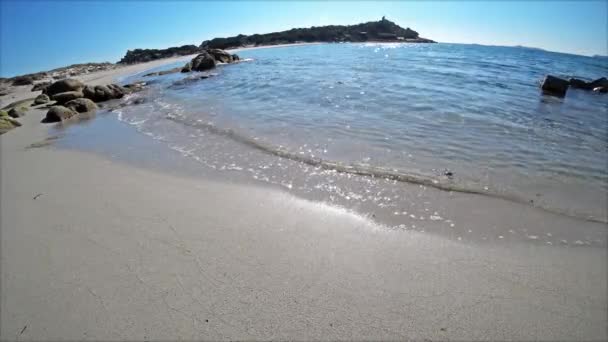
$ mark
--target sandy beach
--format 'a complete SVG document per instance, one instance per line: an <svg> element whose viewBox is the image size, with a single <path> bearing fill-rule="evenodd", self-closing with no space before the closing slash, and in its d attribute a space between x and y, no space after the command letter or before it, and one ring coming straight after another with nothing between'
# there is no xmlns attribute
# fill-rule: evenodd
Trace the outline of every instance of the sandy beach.
<svg viewBox="0 0 608 342"><path fill-rule="evenodd" d="M424 340L608 340L607 248L508 243L503 245L464 243L445 237L413 231L393 231L369 218L339 207L299 198L277 189L182 176L135 166L95 154L55 148L47 126L40 123L46 112L33 108L20 120L23 126L0 136L1 167L0 340ZM76 77L88 84L107 84L120 77L180 60L192 59L190 55ZM27 86L12 94L3 104L35 96ZM460 217L466 217L465 208L460 208ZM471 225L481 224L471 218Z"/></svg>

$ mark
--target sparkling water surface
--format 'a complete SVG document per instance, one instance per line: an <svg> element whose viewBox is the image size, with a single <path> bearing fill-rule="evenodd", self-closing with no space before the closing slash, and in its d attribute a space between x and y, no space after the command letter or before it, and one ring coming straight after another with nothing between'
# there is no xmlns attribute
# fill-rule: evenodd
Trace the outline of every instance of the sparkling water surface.
<svg viewBox="0 0 608 342"><path fill-rule="evenodd" d="M541 95L538 84L546 74L591 79L608 76L607 59L555 53L526 48L449 44L326 44L241 51L237 53L246 61L232 65L220 65L210 78L186 82L180 81L197 73L142 77L143 73L125 78L124 83L144 79L152 81L149 91L131 96L148 98L145 103L116 110L118 118L210 168L242 173L252 178L306 191L325 192L325 196L374 201L379 205L390 205L385 196L375 195L381 187L373 178L347 189L332 185L332 164L351 166L383 178L383 171L462 190L492 194L575 216L605 220L606 212L608 133L608 96L571 88L564 99ZM175 65L167 65L156 70L169 69ZM376 182L373 192L368 182Z"/></svg>

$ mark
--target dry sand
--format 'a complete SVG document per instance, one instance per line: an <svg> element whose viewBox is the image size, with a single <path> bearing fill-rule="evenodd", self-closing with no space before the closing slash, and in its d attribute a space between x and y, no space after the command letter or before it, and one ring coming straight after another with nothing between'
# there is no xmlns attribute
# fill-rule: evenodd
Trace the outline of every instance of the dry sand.
<svg viewBox="0 0 608 342"><path fill-rule="evenodd" d="M126 165L95 155L50 147L26 148L33 142L43 141L49 133L39 122L45 112L33 109L21 120L24 126L0 136L1 167L0 340L272 340L285 339L308 340L408 340L608 340L606 248L547 246L515 243L501 246L464 243L414 231L392 231L354 213L324 204L307 201L277 190L176 176ZM170 62L166 60L88 75L87 83L107 84L115 77Z"/></svg>

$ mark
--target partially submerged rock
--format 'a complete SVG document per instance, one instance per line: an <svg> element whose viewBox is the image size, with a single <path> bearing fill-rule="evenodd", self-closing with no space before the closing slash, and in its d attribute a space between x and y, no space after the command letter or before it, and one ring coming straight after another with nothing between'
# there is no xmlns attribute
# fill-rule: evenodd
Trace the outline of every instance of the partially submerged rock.
<svg viewBox="0 0 608 342"><path fill-rule="evenodd" d="M574 88L588 90L595 90L597 88L605 87L604 88L608 87L608 80L604 77L603 77L590 82L581 79L575 78L571 78L569 81L570 85Z"/></svg>
<svg viewBox="0 0 608 342"><path fill-rule="evenodd" d="M597 79L590 83L591 90L592 89L599 87L608 88L608 79L604 77Z"/></svg>
<svg viewBox="0 0 608 342"><path fill-rule="evenodd" d="M572 78L569 80L570 86L572 86L573 88L582 89L592 89L589 82L576 78Z"/></svg>
<svg viewBox="0 0 608 342"><path fill-rule="evenodd" d="M25 116L28 109L25 107L12 107L8 112L8 116L12 117L13 118L17 118Z"/></svg>
<svg viewBox="0 0 608 342"><path fill-rule="evenodd" d="M544 80L541 86L543 93L554 96L561 97L565 97L565 96L570 84L569 81L551 75L547 75Z"/></svg>
<svg viewBox="0 0 608 342"><path fill-rule="evenodd" d="M90 112L94 111L98 108L96 104L91 100L86 98L80 98L69 101L65 105L65 107L70 109L76 112L81 113Z"/></svg>
<svg viewBox="0 0 608 342"><path fill-rule="evenodd" d="M67 92L76 91L82 91L85 86L81 81L74 79L65 79L53 83L46 88L43 92L51 97L56 94Z"/></svg>
<svg viewBox="0 0 608 342"><path fill-rule="evenodd" d="M153 72L143 75L143 77L156 76L160 76L168 74L180 72L183 69L179 67L177 67L175 68L161 71L157 72Z"/></svg>
<svg viewBox="0 0 608 342"><path fill-rule="evenodd" d="M195 71L205 71L214 68L216 65L216 61L213 57L213 56L208 53L204 53L200 54L192 60L192 70Z"/></svg>
<svg viewBox="0 0 608 342"><path fill-rule="evenodd" d="M218 62L225 63L232 63L234 60L232 55L225 51L220 49L210 49L206 51Z"/></svg>
<svg viewBox="0 0 608 342"><path fill-rule="evenodd" d="M84 97L84 96L83 92L79 91L68 91L66 92L58 93L52 96L52 99L58 103L56 104L64 104L72 100Z"/></svg>
<svg viewBox="0 0 608 342"><path fill-rule="evenodd" d="M33 106L34 105L38 105L47 103L51 101L48 95L44 94L39 94L34 100Z"/></svg>
<svg viewBox="0 0 608 342"><path fill-rule="evenodd" d="M608 93L608 87L597 87L593 88L593 91L599 93Z"/></svg>
<svg viewBox="0 0 608 342"><path fill-rule="evenodd" d="M219 63L233 63L238 61L241 59L235 54L231 54L226 51L219 49L207 49L198 55L189 62L182 68L181 72L200 71L204 71L212 69Z"/></svg>

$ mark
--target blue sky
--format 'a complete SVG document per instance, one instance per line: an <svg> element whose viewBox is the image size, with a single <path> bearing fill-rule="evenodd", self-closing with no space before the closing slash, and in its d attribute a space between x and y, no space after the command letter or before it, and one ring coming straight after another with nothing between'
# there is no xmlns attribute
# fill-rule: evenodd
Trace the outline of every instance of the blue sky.
<svg viewBox="0 0 608 342"><path fill-rule="evenodd" d="M0 0L0 75L5 77L83 62L118 61L129 48L159 48L187 44L200 44L203 40L215 37L269 32L297 27L319 26L329 24L351 24L380 19L383 15L400 25L418 31L421 36L443 42L474 43L494 45L520 45L543 48L549 50L588 55L607 54L607 31L608 1L468 1L436 1L416 2L412 1L336 2L307 1L303 2L253 1L189 2L185 1L161 2L126 1L81 2L75 1L30 1Z"/></svg>

